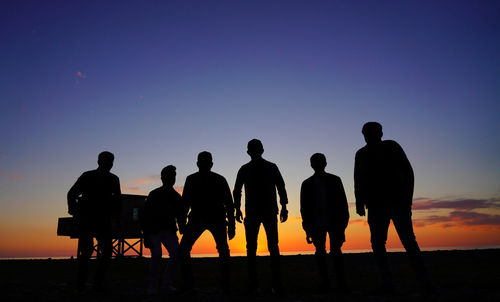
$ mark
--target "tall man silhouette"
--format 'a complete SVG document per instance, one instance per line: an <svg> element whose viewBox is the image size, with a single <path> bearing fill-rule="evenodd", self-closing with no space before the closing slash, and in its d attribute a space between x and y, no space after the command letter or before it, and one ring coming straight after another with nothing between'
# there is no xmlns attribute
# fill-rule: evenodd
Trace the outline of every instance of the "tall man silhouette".
<svg viewBox="0 0 500 302"><path fill-rule="evenodd" d="M229 285L229 260L230 254L227 239L231 240L235 235L234 207L230 189L226 180L224 177L211 171L213 165L212 156L209 152L204 152L199 153L197 163L199 171L188 176L184 186L182 198L186 211L190 210L189 215L188 222L179 246L179 256L181 259L181 263L185 286L190 289L193 285L193 278L191 264L190 252L195 242L202 234L205 230L209 230L214 238L219 255L221 279L221 289L227 292Z"/></svg>
<svg viewBox="0 0 500 302"><path fill-rule="evenodd" d="M412 224L411 210L414 186L414 174L410 163L404 151L397 142L390 140L382 140L382 125L376 122L369 122L363 125L362 132L366 142L365 146L357 151L355 158L354 178L356 202L356 212L361 216L365 216L365 206L368 210L368 222L371 234L371 243L376 262L379 269L382 281L382 290L392 293L393 289L392 278L385 247L390 220L392 220L399 237L410 259L411 264L421 285L426 288L430 286L420 250L415 237Z"/></svg>
<svg viewBox="0 0 500 302"><path fill-rule="evenodd" d="M306 235L306 239L308 243L313 243L316 249L315 256L322 283L321 287L326 290L329 286L328 267L326 260L326 250L325 246L326 236L327 232L330 240L330 253L332 257L338 286L341 291L347 291L345 280L343 255L341 249L342 245L345 240L345 230L348 224L349 216L347 200L342 182L338 176L325 172L325 168L327 164L326 157L320 153L314 153L310 159L310 164L314 171L314 175L305 180L302 184L300 195L300 210L303 221L302 225Z"/></svg>
<svg viewBox="0 0 500 302"><path fill-rule="evenodd" d="M247 153L251 157L251 161L241 167L238 172L233 192L236 211L236 220L241 223L243 217L241 209L241 195L242 187L245 186L245 208L246 216L244 219L245 230L247 245L247 253L249 280L249 291L252 293L258 289L256 257L258 233L261 224L263 224L267 237L268 247L271 257L272 282L273 290L278 293L283 290L281 281L280 254L278 244L278 232L277 217L278 211L276 189L280 197L280 203L282 207L280 214L280 221L285 222L288 217L288 212L286 206L288 202L284 181L276 164L270 162L262 158L264 150L261 140L253 139L248 142Z"/></svg>
<svg viewBox="0 0 500 302"><path fill-rule="evenodd" d="M179 231L182 235L185 227L185 215L183 211L180 194L175 191L173 187L176 177L176 166L169 165L161 170L161 176L162 186L151 191L148 196L141 216L141 223L147 247L151 249L151 257L149 279L147 294L152 295L159 293L160 285L160 273L162 253L162 244L167 250L171 259L164 272L164 277L162 283L162 287L167 291L175 291L173 284L177 267L177 262L178 238L176 233L179 225Z"/></svg>
<svg viewBox="0 0 500 302"><path fill-rule="evenodd" d="M99 153L98 160L98 168L94 170L88 171L83 173L69 191L67 195L68 207L69 214L73 215L78 226L79 234L78 248L79 252L78 256L77 289L80 291L84 291L88 268L88 262L93 252L93 236L97 239L99 248L102 252L96 273L94 283L94 289L98 291L104 290L104 284L105 276L112 254L112 236L111 232L112 216L119 212L121 195L119 179L116 175L110 173L114 160L114 155L107 151Z"/></svg>

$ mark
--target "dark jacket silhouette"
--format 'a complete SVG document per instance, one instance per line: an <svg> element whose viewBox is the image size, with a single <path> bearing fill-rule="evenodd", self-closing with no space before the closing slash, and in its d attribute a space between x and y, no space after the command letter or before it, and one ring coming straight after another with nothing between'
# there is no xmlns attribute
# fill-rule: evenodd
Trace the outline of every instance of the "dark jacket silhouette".
<svg viewBox="0 0 500 302"><path fill-rule="evenodd" d="M306 233L306 239L308 243L313 243L315 247L315 258L317 266L321 279L320 287L323 289L329 288L330 282L328 271L328 264L326 260L326 235L328 235L330 242L330 254L333 261L338 289L344 292L349 291L346 285L344 263L341 247L345 241L345 230L348 224L349 216L347 200L341 179L337 176L324 171L327 164L325 155L320 153L315 153L310 158L311 166L315 172L312 176L307 179L302 183L300 195L300 208L303 228Z"/></svg>
<svg viewBox="0 0 500 302"><path fill-rule="evenodd" d="M364 205L368 208L372 207L387 206L391 207L396 206L402 206L407 207L412 205L412 201L414 186L414 174L410 163L403 150L397 142L390 140L385 140L372 144L368 144L357 151L355 158L355 169L354 173L356 202L358 207Z"/></svg>
<svg viewBox="0 0 500 302"><path fill-rule="evenodd" d="M241 191L244 184L245 188L245 208L246 216L263 215L278 215L277 195L276 190L280 196L280 205L286 205L288 201L285 184L277 165L262 158L254 159L242 166L238 172L234 188L235 206L237 209L241 207Z"/></svg>
<svg viewBox="0 0 500 302"><path fill-rule="evenodd" d="M69 214L73 215L78 227L79 238L78 245L78 261L77 288L80 292L85 289L88 267L88 262L94 250L93 237L97 239L99 248L101 255L94 282L94 289L103 291L105 276L112 254L112 219L113 215L119 213L120 207L120 199L121 195L119 178L110 172L113 165L114 157L112 153L106 151L100 153L98 157L98 169L89 171L83 173L69 191L67 195L68 207Z"/></svg>
<svg viewBox="0 0 500 302"><path fill-rule="evenodd" d="M119 179L116 175L101 169L87 171L82 174L68 192L68 207L70 212L74 213L80 222L88 223L95 226L104 223L109 223L113 215L119 213L120 209L120 199L121 193Z"/></svg>
<svg viewBox="0 0 500 302"><path fill-rule="evenodd" d="M142 221L142 226L145 233L151 233L155 234L162 230L166 230L174 232L178 231L177 224L178 223L182 229L185 223L185 218L183 206L181 199L181 195L171 187L162 186L151 191L146 200L141 219Z"/></svg>
<svg viewBox="0 0 500 302"><path fill-rule="evenodd" d="M383 135L382 126L376 122L368 122L363 127L362 131L366 145L356 152L354 176L356 203L356 211L360 216L365 216L365 206L368 210L368 222L370 229L372 249L380 272L382 287L385 291L393 291L393 281L386 251L387 232L391 221L394 225L400 239L407 253L418 280L424 288L431 288L420 250L413 229L411 209L414 185L414 176L412 168L402 148L394 141L381 139Z"/></svg>
<svg viewBox="0 0 500 302"><path fill-rule="evenodd" d="M190 209L189 216L189 220L201 220L205 222L210 222L225 221L227 216L227 218L234 221L234 207L230 189L226 179L222 176L211 171L197 172L188 176L185 183L182 196L184 207Z"/></svg>
<svg viewBox="0 0 500 302"><path fill-rule="evenodd" d="M305 231L312 229L315 225L319 225L327 227L337 227L345 229L348 223L349 215L347 201L342 182L338 176L326 172L321 174L312 176L305 180L302 184L300 196L300 209L303 221L302 224ZM326 205L321 205L316 202L318 200L317 196L318 192L316 182L320 181L324 183L324 190ZM320 219L320 214L325 219Z"/></svg>

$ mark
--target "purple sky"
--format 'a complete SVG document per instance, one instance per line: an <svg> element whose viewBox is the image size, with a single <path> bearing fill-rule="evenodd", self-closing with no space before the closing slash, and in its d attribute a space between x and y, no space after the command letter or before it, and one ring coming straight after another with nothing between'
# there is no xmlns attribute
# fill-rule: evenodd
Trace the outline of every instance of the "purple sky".
<svg viewBox="0 0 500 302"><path fill-rule="evenodd" d="M113 172L119 176L125 192L144 194L160 184L157 176L164 165L175 164L178 171L177 185L182 186L187 175L194 172L196 153L206 150L214 154L214 171L224 175L232 187L238 168L247 161L246 144L251 138L260 138L264 142L265 158L279 165L289 191L292 215L298 215L298 193L301 181L313 173L308 164L311 153L322 152L328 157L327 170L342 177L350 203L354 202L353 179L354 152L365 144L360 131L364 122L374 120L383 123L385 138L397 140L406 151L416 173L416 197L439 199L494 198L500 196L500 122L500 3L496 1L128 1L9 1L0 5L0 229L13 227L15 221L27 219L26 212L36 213L40 224L55 224L55 218L66 214L65 193L82 172L96 167L97 154L104 149L117 155ZM498 207L489 209L498 215Z"/></svg>

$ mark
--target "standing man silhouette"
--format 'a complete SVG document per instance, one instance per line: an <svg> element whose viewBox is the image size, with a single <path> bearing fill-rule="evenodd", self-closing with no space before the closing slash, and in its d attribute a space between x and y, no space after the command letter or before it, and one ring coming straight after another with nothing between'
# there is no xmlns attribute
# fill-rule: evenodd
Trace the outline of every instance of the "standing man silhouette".
<svg viewBox="0 0 500 302"><path fill-rule="evenodd" d="M202 234L206 230L210 231L214 238L219 255L221 280L221 289L226 292L229 290L229 262L230 254L227 239L231 240L235 235L234 207L230 189L226 180L224 177L211 171L213 165L212 156L209 152L199 152L197 164L199 171L188 176L185 183L182 198L186 211L190 210L188 222L179 247L179 255L181 258L181 263L185 286L188 288L192 288L194 280L192 274L190 252L195 242Z"/></svg>
<svg viewBox="0 0 500 302"><path fill-rule="evenodd" d="M325 155L320 153L314 153L310 159L310 164L314 171L314 175L308 178L302 183L300 196L300 208L303 221L302 225L306 235L306 239L308 243L313 243L316 249L315 256L318 269L320 273L321 281L321 288L326 290L329 286L328 267L326 260L326 250L325 245L327 232L330 240L330 253L332 257L339 291L348 291L345 280L343 255L341 249L342 246L345 241L345 230L348 224L349 216L347 200L342 182L338 176L325 172L325 168L327 164Z"/></svg>
<svg viewBox="0 0 500 302"><path fill-rule="evenodd" d="M88 171L83 173L69 191L67 195L68 207L69 214L73 215L79 229L78 254L77 290L81 292L85 289L85 285L88 268L88 262L93 252L93 236L97 239L99 248L102 252L96 272L93 286L94 290L99 291L105 290L104 285L105 277L110 261L112 254L112 216L119 212L121 195L119 179L116 175L110 173L114 160L114 156L111 152L106 151L99 153L98 160L98 168L94 170Z"/></svg>
<svg viewBox="0 0 500 302"><path fill-rule="evenodd" d="M414 174L410 163L404 151L397 142L390 140L382 140L382 125L376 122L369 122L363 125L362 132L367 145L357 151L355 158L354 180L356 201L356 212L361 216L365 216L365 206L368 210L368 222L371 234L371 243L376 262L378 266L382 281L382 290L389 293L393 291L393 283L385 246L389 224L392 219L399 237L410 259L410 262L420 284L425 288L430 288L430 285L419 247L414 234L411 217L412 213L411 209L414 186Z"/></svg>
<svg viewBox="0 0 500 302"><path fill-rule="evenodd" d="M244 185L245 189L245 215L244 221L247 246L247 253L249 280L249 289L250 293L255 293L258 288L257 268L256 257L258 233L261 224L263 224L266 234L271 259L272 281L273 291L280 294L283 290L281 281L280 254L278 244L278 230L277 217L278 211L276 189L280 197L280 203L282 207L280 214L280 221L285 222L288 217L288 212L286 206L288 202L284 181L276 164L270 162L262 158L264 150L261 140L253 139L248 142L247 150L247 154L251 157L251 161L241 167L238 172L233 192L236 211L236 220L241 223L243 217L241 209L241 192Z"/></svg>
<svg viewBox="0 0 500 302"><path fill-rule="evenodd" d="M161 180L163 185L150 192L145 204L142 215L141 220L145 241L151 252L151 257L149 279L149 283L147 291L148 295L154 295L159 293L160 287L160 273L162 253L162 244L167 250L171 259L164 272L164 276L162 281L164 290L171 292L176 290L173 286L178 261L177 260L178 239L177 234L177 224L179 227L179 231L182 235L185 225L185 217L182 206L180 194L175 191L173 187L176 177L176 169L174 165L169 165L161 170Z"/></svg>

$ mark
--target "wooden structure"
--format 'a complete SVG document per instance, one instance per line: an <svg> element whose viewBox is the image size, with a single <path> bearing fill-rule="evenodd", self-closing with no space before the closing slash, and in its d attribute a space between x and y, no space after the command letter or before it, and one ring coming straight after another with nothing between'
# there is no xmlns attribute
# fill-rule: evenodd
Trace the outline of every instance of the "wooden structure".
<svg viewBox="0 0 500 302"><path fill-rule="evenodd" d="M144 246L143 238L139 223L139 214L144 205L146 200L146 196L126 194L122 194L121 203L121 212L119 218L114 220L112 233L113 243L113 257L134 256L142 257ZM58 219L57 236L68 236L73 239L78 238L78 228L73 217L63 217ZM100 253L99 246L95 244L94 249L96 257L99 257ZM79 256L80 252L77 248L77 253Z"/></svg>

